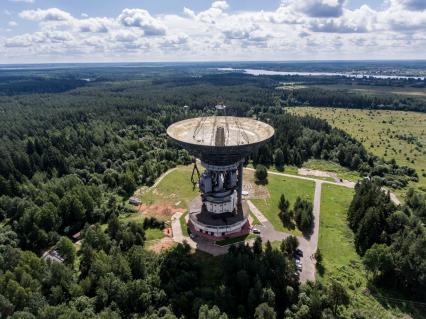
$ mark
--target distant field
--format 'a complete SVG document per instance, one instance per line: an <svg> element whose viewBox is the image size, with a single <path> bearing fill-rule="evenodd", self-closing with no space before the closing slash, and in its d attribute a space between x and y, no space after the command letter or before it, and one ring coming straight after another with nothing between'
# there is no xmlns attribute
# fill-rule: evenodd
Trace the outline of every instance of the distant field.
<svg viewBox="0 0 426 319"><path fill-rule="evenodd" d="M397 295L397 291L393 296L380 290L374 291L367 281L367 274L353 244L354 236L352 232L348 227L346 221L347 211L353 196L354 190L334 185L322 184L320 228L318 246L323 257L324 274L318 276L319 280L327 282L331 279L337 280L345 286L350 296L351 304L346 311L347 315L352 311L356 309L363 314L365 318L393 318L397 317L410 318L425 318L421 311L411 308L405 303L389 303L387 297L391 297L401 299L407 299L407 297ZM379 299L374 297L369 293L374 293ZM365 294L368 285L369 294ZM405 317L408 313L412 317Z"/></svg>
<svg viewBox="0 0 426 319"><path fill-rule="evenodd" d="M350 85L339 84L335 85L315 85L315 87L319 87L323 89L338 90L346 90L349 92L354 92L373 95L390 94L409 96L426 97L426 88L420 88L400 87L402 88L395 87L363 85Z"/></svg>
<svg viewBox="0 0 426 319"><path fill-rule="evenodd" d="M273 225L277 230L289 232L300 237L302 233L297 229L288 229L284 227L278 215L278 205L281 194L284 194L286 198L290 203L290 207L292 208L295 201L298 196L311 202L313 202L314 192L314 182L300 179L275 175L269 174L268 179L268 183L266 186L269 193L270 197L266 199L253 199L252 201L254 204L265 216Z"/></svg>
<svg viewBox="0 0 426 319"><path fill-rule="evenodd" d="M363 143L364 146L371 152L388 160L393 158L400 164L415 168L419 176L419 183L411 183L411 186L426 191L426 114L422 113L396 111L374 110L343 109L331 108L304 107L290 108L290 112L301 115L308 114L327 120L330 124L344 130ZM398 191L399 195L405 191Z"/></svg>

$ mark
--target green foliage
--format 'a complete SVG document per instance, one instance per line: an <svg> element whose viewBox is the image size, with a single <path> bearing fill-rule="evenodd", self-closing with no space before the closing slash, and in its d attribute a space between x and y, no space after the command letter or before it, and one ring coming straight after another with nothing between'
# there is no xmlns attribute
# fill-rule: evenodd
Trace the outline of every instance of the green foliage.
<svg viewBox="0 0 426 319"><path fill-rule="evenodd" d="M334 315L337 315L337 310L339 305L345 305L349 304L349 296L347 292L343 286L338 282L334 280L333 279L327 289L327 296L331 306Z"/></svg>
<svg viewBox="0 0 426 319"><path fill-rule="evenodd" d="M314 220L313 211L313 206L311 202L300 198L301 197L298 197L295 202L293 210L294 212L294 218L297 225L300 230L305 233L309 233L312 232L313 224Z"/></svg>
<svg viewBox="0 0 426 319"><path fill-rule="evenodd" d="M256 319L276 319L276 314L274 310L275 309L271 307L266 303L261 303L256 307L254 317Z"/></svg>
<svg viewBox="0 0 426 319"><path fill-rule="evenodd" d="M340 309L324 300L329 292L336 304L344 304L343 292L335 287L331 289L309 284L300 288L292 256L298 241L291 237L281 244L281 250L273 249L268 242L264 247L258 238L253 247L231 247L229 254L221 258L195 256L188 245L180 245L158 255L144 250L146 230L161 230L165 223L155 219L144 219L143 224L120 218L129 212L123 201L140 186L151 185L163 173L175 165L191 163L190 155L166 137L165 128L175 121L211 113L218 92L231 108L232 115L256 117L273 125L276 130L275 138L261 148L250 158L257 167L256 178L262 182L268 181L266 166L300 165L310 158L328 160L373 176L381 183L404 187L409 180L416 179L415 171L381 160L367 152L358 141L323 121L307 116L294 116L282 111L281 104L293 104L291 97L275 88L279 82L275 79L237 74L205 74L195 77L186 68L165 68L111 69L70 70L64 79L62 70L52 70L46 77L18 71L20 81L0 79L0 136L0 262L0 316L15 318L162 318L173 319L177 317L236 318L326 317ZM424 287L424 239L422 227L416 218L424 218L422 201L411 193L407 211L382 215L371 237L366 226L360 227L360 246L366 249L377 241L388 249L394 264L392 273L403 288L417 292ZM282 177L270 176L268 188L272 197L259 206L278 229L283 228L276 210L287 212L295 194L313 198L312 183L293 180L284 182ZM163 199L187 179L188 172L175 171L165 178L162 190L168 194L142 194L146 202L158 195ZM298 198L294 206L295 218L300 228L310 228L309 204ZM65 258L65 263L45 262L35 254L54 244ZM194 189L182 187L176 194L182 200L181 207L186 207L188 199L194 197ZM80 230L84 239L77 254L69 237ZM82 73L98 79L89 85L80 81ZM369 215L357 206L353 217L360 220ZM383 263L371 262L379 270L378 279L383 275ZM377 252L367 250L366 257L375 256ZM380 236L376 235L383 222L385 226ZM288 195L285 187L297 190ZM185 104L192 105L189 110L181 108ZM279 198L284 191L289 198Z"/></svg>
<svg viewBox="0 0 426 319"><path fill-rule="evenodd" d="M268 176L267 168L263 165L260 164L256 165L255 176L256 182L260 184L267 184L267 180Z"/></svg>
<svg viewBox="0 0 426 319"><path fill-rule="evenodd" d="M274 163L277 170L282 170L285 162L284 154L282 150L279 148L275 150L274 155Z"/></svg>
<svg viewBox="0 0 426 319"><path fill-rule="evenodd" d="M383 244L374 244L371 248L367 250L364 256L363 262L365 266L368 271L372 272L374 278L387 277L391 271L393 266L392 257L390 250L388 246Z"/></svg>
<svg viewBox="0 0 426 319"><path fill-rule="evenodd" d="M208 305L202 305L199 310L199 312L198 319L228 319L228 317L225 313L221 313L220 309L216 306L216 305L210 308L209 309Z"/></svg>
<svg viewBox="0 0 426 319"><path fill-rule="evenodd" d="M291 235L282 241L280 248L281 251L291 258L294 256L295 252L299 245L299 241L298 241L297 237Z"/></svg>
<svg viewBox="0 0 426 319"><path fill-rule="evenodd" d="M284 194L281 194L280 200L278 205L279 211L279 217L281 220L284 227L290 228L294 228L293 221L292 222L293 216L293 211L289 209L290 204L288 200L285 198Z"/></svg>
<svg viewBox="0 0 426 319"><path fill-rule="evenodd" d="M415 294L419 298L423 298L426 285L426 264L425 260L426 254L425 244L426 240L426 232L421 220L418 215L418 207L424 206L423 198L410 191L407 197L407 204L403 207L403 211L396 211L396 207L390 200L389 195L384 193L375 183L366 180L356 186L356 192L348 212L349 225L353 227L355 234L355 242L358 252L364 256L364 263L375 279L379 284L397 287L408 293ZM392 282L388 278L393 278Z"/></svg>
<svg viewBox="0 0 426 319"><path fill-rule="evenodd" d="M56 245L56 248L60 254L64 259L65 263L70 264L68 265L73 265L76 257L76 250L72 242L69 238L62 236L59 240Z"/></svg>

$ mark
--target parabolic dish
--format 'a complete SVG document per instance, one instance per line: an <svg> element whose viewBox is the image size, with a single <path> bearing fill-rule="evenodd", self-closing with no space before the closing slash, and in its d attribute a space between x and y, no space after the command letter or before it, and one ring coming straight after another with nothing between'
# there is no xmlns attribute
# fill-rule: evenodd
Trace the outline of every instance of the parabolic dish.
<svg viewBox="0 0 426 319"><path fill-rule="evenodd" d="M193 118L174 123L168 127L167 134L180 145L194 155L198 157L204 162L215 165L226 165L234 163L240 160L269 140L274 135L274 129L266 123L249 118L226 116L212 116L208 117Z"/></svg>

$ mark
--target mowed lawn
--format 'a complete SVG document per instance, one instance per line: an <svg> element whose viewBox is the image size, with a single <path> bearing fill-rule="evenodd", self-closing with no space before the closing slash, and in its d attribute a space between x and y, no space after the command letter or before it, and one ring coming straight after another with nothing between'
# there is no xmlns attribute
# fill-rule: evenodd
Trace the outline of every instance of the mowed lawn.
<svg viewBox="0 0 426 319"><path fill-rule="evenodd" d="M352 262L360 263L360 258L355 250L353 241L354 237L353 233L347 225L347 211L354 194L354 190L344 187L322 183L320 214L320 226L318 246L323 256L323 264L325 269L324 278L339 270L340 267L348 265Z"/></svg>
<svg viewBox="0 0 426 319"><path fill-rule="evenodd" d="M252 202L265 216L273 225L277 230L289 232L300 237L303 234L297 229L288 229L284 227L278 215L279 211L278 204L282 193L290 203L290 208L292 208L298 196L313 203L315 185L313 181L304 180L296 178L274 175L269 173L267 187L270 197L266 199L253 199Z"/></svg>
<svg viewBox="0 0 426 319"><path fill-rule="evenodd" d="M383 157L387 160L394 159L401 165L405 165L415 168L419 176L419 183L411 182L410 186L426 191L426 114L413 112L382 110L368 110L333 108L305 107L288 108L292 113L302 115L307 114L324 119L333 126L344 130L363 144L367 150L378 156ZM403 196L405 190L396 192Z"/></svg>
<svg viewBox="0 0 426 319"><path fill-rule="evenodd" d="M173 205L177 203L176 207L186 208L191 200L200 193L197 186L194 188L191 182L192 165L189 166L180 166L165 176L155 188L152 188L144 192L141 197L142 203L150 205L153 204L169 204Z"/></svg>
<svg viewBox="0 0 426 319"><path fill-rule="evenodd" d="M390 301L387 297L400 298L406 298L398 295L397 292L391 293L368 285L367 273L362 263L361 257L356 253L354 245L354 235L347 225L347 211L353 196L354 190L334 185L322 184L321 209L319 239L318 246L322 254L324 271L322 275L317 273L317 279L327 285L331 278L343 284L347 291L351 300L351 305L344 311L344 318L349 317L352 312L357 311L363 314L365 318L396 318L404 317L404 314L410 314L412 318L426 318L420 309L413 308L410 304Z"/></svg>

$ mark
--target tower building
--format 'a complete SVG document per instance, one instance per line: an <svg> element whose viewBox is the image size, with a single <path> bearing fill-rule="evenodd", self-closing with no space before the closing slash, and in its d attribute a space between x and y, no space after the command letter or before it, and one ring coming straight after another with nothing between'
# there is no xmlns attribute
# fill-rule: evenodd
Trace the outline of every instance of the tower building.
<svg viewBox="0 0 426 319"><path fill-rule="evenodd" d="M245 118L229 116L211 116L189 119L174 123L166 129L168 135L191 154L200 159L202 165L205 169L199 177L198 182L200 193L190 204L188 208L189 214L188 226L191 231L209 239L219 239L236 236L249 232L249 225L248 221L249 211L246 201L242 197L243 175L243 165L245 157L269 140L274 135L274 129L266 123L249 118ZM220 110L223 105L215 107Z"/></svg>

